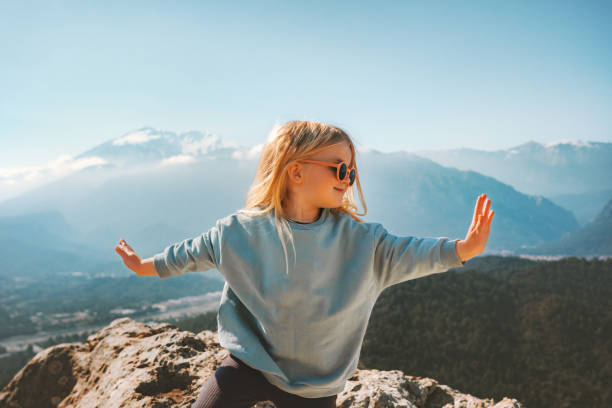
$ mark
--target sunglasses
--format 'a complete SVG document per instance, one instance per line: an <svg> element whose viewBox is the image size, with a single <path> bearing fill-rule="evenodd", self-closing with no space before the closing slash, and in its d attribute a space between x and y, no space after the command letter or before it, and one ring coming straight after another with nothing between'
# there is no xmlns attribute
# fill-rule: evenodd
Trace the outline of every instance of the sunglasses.
<svg viewBox="0 0 612 408"><path fill-rule="evenodd" d="M317 164L327 166L336 169L336 176L339 181L343 181L347 175L348 171L349 182L349 186L352 186L355 180L356 176L356 170L354 167L349 170L347 165L345 162L335 163L323 161L305 160L299 160L303 162Z"/></svg>

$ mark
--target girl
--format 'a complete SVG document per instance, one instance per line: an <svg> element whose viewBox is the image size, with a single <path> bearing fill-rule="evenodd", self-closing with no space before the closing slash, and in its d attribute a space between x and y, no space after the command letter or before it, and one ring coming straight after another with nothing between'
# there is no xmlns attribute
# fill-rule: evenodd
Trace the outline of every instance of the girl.
<svg viewBox="0 0 612 408"><path fill-rule="evenodd" d="M485 247L493 214L485 194L478 197L472 223L465 239L400 237L390 234L381 224L364 222L360 217L367 213L356 166L354 143L341 128L327 124L305 121L291 121L272 130L262 151L255 177L247 195L245 208L218 220L212 228L199 236L169 246L151 258L141 259L122 238L115 249L128 267L141 276L158 276L163 278L216 268L226 279L217 316L219 343L231 353L204 385L193 407L250 407L258 401L272 400L278 407L335 407L336 397L356 368L369 317L378 296L389 286L464 265L466 260L481 253ZM355 185L365 212L357 214L354 197Z"/></svg>

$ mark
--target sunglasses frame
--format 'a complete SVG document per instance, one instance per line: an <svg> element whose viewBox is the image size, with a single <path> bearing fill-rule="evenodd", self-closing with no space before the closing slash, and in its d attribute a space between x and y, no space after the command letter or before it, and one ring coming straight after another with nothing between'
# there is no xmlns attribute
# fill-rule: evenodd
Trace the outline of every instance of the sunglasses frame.
<svg viewBox="0 0 612 408"><path fill-rule="evenodd" d="M302 159L301 162L311 163L315 164L324 165L328 167L335 168L336 170L336 176L338 181L343 182L343 179L340 179L340 168L342 164L346 164L345 165L347 169L345 177L349 177L349 186L352 186L357 179L357 170L355 166L350 168L346 162L342 161L338 163L329 162L325 161L318 161L312 160ZM354 169L355 175L352 183L350 180L350 172Z"/></svg>

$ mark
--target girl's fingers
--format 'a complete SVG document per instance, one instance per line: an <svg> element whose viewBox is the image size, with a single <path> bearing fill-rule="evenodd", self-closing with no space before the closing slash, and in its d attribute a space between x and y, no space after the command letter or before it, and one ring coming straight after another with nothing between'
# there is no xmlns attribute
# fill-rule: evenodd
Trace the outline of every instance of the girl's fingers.
<svg viewBox="0 0 612 408"><path fill-rule="evenodd" d="M480 212L483 195L480 195L477 200L476 206L474 212L472 223L474 225L476 225L478 220L478 216Z"/></svg>
<svg viewBox="0 0 612 408"><path fill-rule="evenodd" d="M115 247L117 252L123 257L123 256L127 256L131 250L131 249L125 247L125 246L120 245Z"/></svg>
<svg viewBox="0 0 612 408"><path fill-rule="evenodd" d="M120 241L119 242L121 247L124 247L132 251L133 251L133 250L129 244L127 244L127 243L124 239L120 239Z"/></svg>
<svg viewBox="0 0 612 408"><path fill-rule="evenodd" d="M486 217L488 214L488 213L490 206L490 200L488 199L487 198L485 207L483 213Z"/></svg>

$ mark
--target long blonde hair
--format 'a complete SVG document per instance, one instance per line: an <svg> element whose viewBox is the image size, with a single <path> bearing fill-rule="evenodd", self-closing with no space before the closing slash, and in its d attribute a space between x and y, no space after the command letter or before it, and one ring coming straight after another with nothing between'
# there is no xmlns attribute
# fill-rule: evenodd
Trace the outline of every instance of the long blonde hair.
<svg viewBox="0 0 612 408"><path fill-rule="evenodd" d="M288 181L287 168L292 162L306 158L326 148L339 143L346 142L351 150L351 162L348 167L356 167L355 153L356 149L349 135L339 127L319 122L295 120L273 127L262 150L254 179L247 194L244 207L237 212L254 216L263 215L273 212L276 226L282 245L286 262L286 271L288 275L288 255L283 233L284 231L292 244L295 261L295 246L283 204L285 204L288 191ZM360 217L366 215L367 209L363 195L357 170L354 184L347 189L340 207L329 209L332 214L337 215L342 212L349 214L352 218L359 222L364 222ZM356 185L363 208L363 213L357 213L357 207L354 195Z"/></svg>

